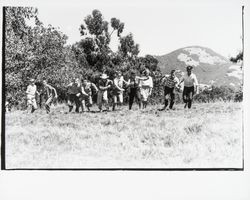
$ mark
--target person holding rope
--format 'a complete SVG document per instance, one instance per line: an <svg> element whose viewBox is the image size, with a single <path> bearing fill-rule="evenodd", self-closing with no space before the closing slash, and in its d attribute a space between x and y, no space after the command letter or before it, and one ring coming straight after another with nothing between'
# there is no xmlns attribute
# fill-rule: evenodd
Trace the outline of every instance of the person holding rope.
<svg viewBox="0 0 250 200"><path fill-rule="evenodd" d="M184 108L188 107L190 109L192 105L192 102L194 94L197 92L198 82L198 81L195 74L192 72L193 68L192 66L187 66L186 71L187 69L187 72L181 79L178 85L179 87L181 83L184 82L183 97L183 101L185 104Z"/></svg>
<svg viewBox="0 0 250 200"><path fill-rule="evenodd" d="M45 108L47 113L50 113L50 107L53 101L58 98L57 92L55 88L48 84L46 79L44 79L43 82L43 84L45 92Z"/></svg>
<svg viewBox="0 0 250 200"><path fill-rule="evenodd" d="M179 79L175 76L176 70L171 70L171 71L170 75L165 75L162 80L161 82L164 87L164 107L161 109L159 110L161 111L165 110L168 106L168 100L170 99L169 109L173 109L173 107L175 100L175 89L179 83Z"/></svg>

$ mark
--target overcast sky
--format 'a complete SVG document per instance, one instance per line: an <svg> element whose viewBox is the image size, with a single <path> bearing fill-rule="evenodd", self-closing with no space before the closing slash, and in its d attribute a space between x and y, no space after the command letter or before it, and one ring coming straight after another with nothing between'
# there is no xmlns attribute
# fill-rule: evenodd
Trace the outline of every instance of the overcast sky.
<svg viewBox="0 0 250 200"><path fill-rule="evenodd" d="M39 13L39 17L45 25L50 24L58 28L69 37L68 42L70 44L80 40L79 26L87 15L91 13L93 9L97 9L101 11L105 20L109 21L113 17L119 18L125 24L124 35L130 32L133 33L135 41L140 44L140 55L150 54L155 55L162 55L183 47L193 45L205 46L210 48L224 56L228 57L237 53L241 48L241 8L242 2L237 0L223 0L219 1L213 0L208 0L198 1L194 0L188 1L173 0L165 1L136 1L136 3L132 1L122 1L107 0L105 4L95 0L89 1L85 1L79 0L79 4L75 1L71 4L47 4L38 6ZM110 46L113 50L117 50L117 40L115 33Z"/></svg>

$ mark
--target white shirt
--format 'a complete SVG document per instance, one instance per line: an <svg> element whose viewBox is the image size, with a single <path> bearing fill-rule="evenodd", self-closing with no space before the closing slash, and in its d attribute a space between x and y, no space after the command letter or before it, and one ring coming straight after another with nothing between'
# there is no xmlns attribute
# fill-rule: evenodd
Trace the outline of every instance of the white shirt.
<svg viewBox="0 0 250 200"><path fill-rule="evenodd" d="M36 91L37 93L37 89L36 85L28 85L26 92L28 97L35 97Z"/></svg>
<svg viewBox="0 0 250 200"><path fill-rule="evenodd" d="M189 77L186 73L181 79L182 82L184 79L184 86L187 87L191 87L195 85L197 86L198 85L198 81L195 74L191 73Z"/></svg>
<svg viewBox="0 0 250 200"><path fill-rule="evenodd" d="M115 78L114 80L114 84L119 87L122 88L123 86L124 79L122 75L120 78Z"/></svg>
<svg viewBox="0 0 250 200"><path fill-rule="evenodd" d="M144 86L148 87L153 88L153 81L151 76L149 76L147 80L141 80L140 82L140 86L144 87L142 86L146 87Z"/></svg>

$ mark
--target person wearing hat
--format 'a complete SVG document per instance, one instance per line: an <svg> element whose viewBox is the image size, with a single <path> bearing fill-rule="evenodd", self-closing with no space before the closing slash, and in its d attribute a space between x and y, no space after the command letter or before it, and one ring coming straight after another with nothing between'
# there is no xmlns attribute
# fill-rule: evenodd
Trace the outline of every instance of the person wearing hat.
<svg viewBox="0 0 250 200"><path fill-rule="evenodd" d="M148 98L152 93L153 85L153 81L151 76L149 76L150 72L147 68L143 73L142 80L141 79L139 84L140 92L142 100L143 109L147 107L148 99Z"/></svg>
<svg viewBox="0 0 250 200"><path fill-rule="evenodd" d="M35 85L35 81L34 79L30 79L30 82L28 86L26 91L27 97L27 104L28 108L31 107L31 113L32 113L37 109L36 94L40 95L39 94L39 92L37 90L37 86Z"/></svg>
<svg viewBox="0 0 250 200"><path fill-rule="evenodd" d="M113 87L112 93L113 99L113 111L114 111L117 104L119 102L120 106L123 102L123 94L124 90L123 88L123 84L128 84L124 79L121 72L120 71L116 71L114 74Z"/></svg>
<svg viewBox="0 0 250 200"><path fill-rule="evenodd" d="M98 107L101 113L103 111L102 109L102 105L105 104L107 110L109 110L108 99L108 91L112 86L112 81L107 78L110 78L106 75L108 74L103 73L102 75L101 73L100 79L98 83L98 90L97 101Z"/></svg>
<svg viewBox="0 0 250 200"><path fill-rule="evenodd" d="M45 108L47 113L50 113L50 107L53 101L58 97L56 89L49 84L48 85L46 78L45 80L44 78L43 83L45 94Z"/></svg>
<svg viewBox="0 0 250 200"><path fill-rule="evenodd" d="M89 112L90 110L90 108L93 104L93 100L92 98L93 90L96 94L98 91L98 89L96 85L88 80L89 79L84 79L83 82L83 91L84 91L83 95L83 99L82 103L85 108L86 106Z"/></svg>
<svg viewBox="0 0 250 200"><path fill-rule="evenodd" d="M165 110L168 106L168 99L170 99L169 109L173 109L173 107L175 99L175 91L174 91L177 86L179 82L179 80L176 76L175 74L176 70L171 70L171 72L169 76L168 74L164 76L161 82L164 87L164 106L161 110L160 108L161 111Z"/></svg>
<svg viewBox="0 0 250 200"><path fill-rule="evenodd" d="M193 68L192 66L187 66L186 71L187 69L187 72L181 79L178 85L179 87L181 83L184 82L183 97L183 101L185 104L184 108L188 107L190 109L192 105L193 95L197 92L198 82L198 81L195 74L192 72Z"/></svg>

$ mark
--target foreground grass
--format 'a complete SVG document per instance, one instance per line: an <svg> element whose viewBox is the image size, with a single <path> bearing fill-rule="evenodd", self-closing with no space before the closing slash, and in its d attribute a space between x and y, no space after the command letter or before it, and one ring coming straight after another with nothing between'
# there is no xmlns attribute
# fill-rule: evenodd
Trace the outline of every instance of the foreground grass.
<svg viewBox="0 0 250 200"><path fill-rule="evenodd" d="M186 167L195 168L203 167L207 168L214 167L242 167L242 109L240 103L221 103L201 104L196 104L192 110L184 110L182 105L177 105L176 110L160 112L156 110L161 106L152 106L142 111L138 110L128 111L126 107L122 107L119 111L104 113L88 113L74 114L76 113L65 114L67 107L62 105L52 108L52 113L47 115L44 110L38 110L32 114L22 111L17 111L6 114L6 162L7 168L107 168L116 167L123 168L156 167L167 168Z"/></svg>

